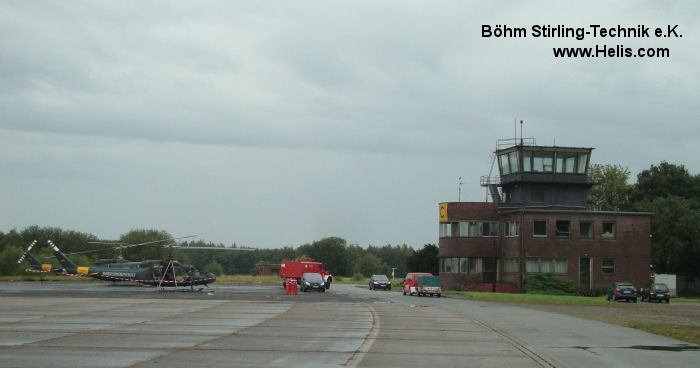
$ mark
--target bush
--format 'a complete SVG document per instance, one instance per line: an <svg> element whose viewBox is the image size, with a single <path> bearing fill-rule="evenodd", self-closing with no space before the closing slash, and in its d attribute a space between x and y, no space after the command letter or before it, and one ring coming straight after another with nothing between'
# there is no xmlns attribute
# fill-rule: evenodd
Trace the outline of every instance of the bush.
<svg viewBox="0 0 700 368"><path fill-rule="evenodd" d="M579 290L576 284L572 281L564 281L553 278L551 274L546 273L533 276L526 280L525 285L525 293L536 294L559 295L578 295Z"/></svg>
<svg viewBox="0 0 700 368"><path fill-rule="evenodd" d="M20 248L15 246L7 246L0 254L0 274L5 275L20 275L27 264L26 260L23 264L18 264L17 261L22 255L24 251Z"/></svg>
<svg viewBox="0 0 700 368"><path fill-rule="evenodd" d="M223 273L223 266L217 262L213 261L203 269L206 272L210 272L217 276L221 276Z"/></svg>
<svg viewBox="0 0 700 368"><path fill-rule="evenodd" d="M363 281L365 277L360 272L356 272L352 277L352 281L358 282L359 281Z"/></svg>

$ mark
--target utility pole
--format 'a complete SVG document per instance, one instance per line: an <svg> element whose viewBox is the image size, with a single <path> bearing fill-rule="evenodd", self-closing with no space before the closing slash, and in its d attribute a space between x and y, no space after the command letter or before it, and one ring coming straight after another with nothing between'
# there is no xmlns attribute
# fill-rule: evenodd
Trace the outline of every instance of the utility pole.
<svg viewBox="0 0 700 368"><path fill-rule="evenodd" d="M458 191L458 202L461 202L461 187L463 183L461 175L459 178Z"/></svg>

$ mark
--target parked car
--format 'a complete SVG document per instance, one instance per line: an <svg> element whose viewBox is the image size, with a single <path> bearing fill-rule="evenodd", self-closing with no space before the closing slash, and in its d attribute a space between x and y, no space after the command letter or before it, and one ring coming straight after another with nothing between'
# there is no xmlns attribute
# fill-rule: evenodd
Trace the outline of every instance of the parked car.
<svg viewBox="0 0 700 368"><path fill-rule="evenodd" d="M410 295L417 293L417 287L416 276L421 275L425 275L432 276L432 273L416 272L407 273L407 274L403 282L403 295L409 294Z"/></svg>
<svg viewBox="0 0 700 368"><path fill-rule="evenodd" d="M304 273L301 278L301 282L300 286L303 292L310 290L315 290L319 292L325 292L325 286L322 275L319 273Z"/></svg>
<svg viewBox="0 0 700 368"><path fill-rule="evenodd" d="M637 290L631 283L615 282L607 292L606 296L606 300L611 300L615 301L623 299L629 302L630 301L637 302Z"/></svg>
<svg viewBox="0 0 700 368"><path fill-rule="evenodd" d="M382 274L377 274L379 275L371 275L369 283L369 289L372 290L382 289L387 290L391 290L391 283L387 277L388 276L386 276Z"/></svg>
<svg viewBox="0 0 700 368"><path fill-rule="evenodd" d="M670 291L666 284L662 283L653 283L641 290L641 302L645 301L645 298L649 303L653 300L657 300L660 302L665 301L666 303L670 303Z"/></svg>

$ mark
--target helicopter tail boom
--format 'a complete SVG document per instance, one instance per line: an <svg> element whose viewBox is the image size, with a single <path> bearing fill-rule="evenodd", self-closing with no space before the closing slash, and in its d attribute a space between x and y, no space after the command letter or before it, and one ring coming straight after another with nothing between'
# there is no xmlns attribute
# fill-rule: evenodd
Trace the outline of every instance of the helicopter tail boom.
<svg viewBox="0 0 700 368"><path fill-rule="evenodd" d="M65 256L51 240L47 240L47 242L51 247L54 251L54 253L55 257L59 260L65 269L69 270L69 272L73 270L80 269L80 267L78 267L69 259Z"/></svg>

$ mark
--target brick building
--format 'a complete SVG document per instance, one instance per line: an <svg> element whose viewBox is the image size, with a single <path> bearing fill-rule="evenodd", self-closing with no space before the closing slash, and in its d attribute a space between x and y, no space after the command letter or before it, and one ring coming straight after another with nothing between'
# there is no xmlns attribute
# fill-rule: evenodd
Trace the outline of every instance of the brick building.
<svg viewBox="0 0 700 368"><path fill-rule="evenodd" d="M650 213L590 211L585 208L593 184L588 178L588 169L592 148L544 146L526 145L521 139L520 144L504 145L500 140L495 156L500 176L496 177L482 177L480 185L487 187L493 202L456 202L440 203L440 234L439 243L440 273L445 289L520 291L528 277L540 273L550 273L558 279L575 281L583 290L592 290L609 286L613 281L628 281L641 288L649 281L650 247Z"/></svg>
<svg viewBox="0 0 700 368"><path fill-rule="evenodd" d="M258 272L258 276L279 276L281 267L281 264L257 264Z"/></svg>

